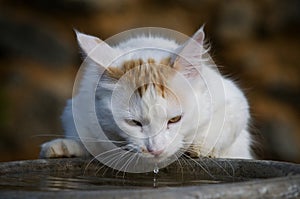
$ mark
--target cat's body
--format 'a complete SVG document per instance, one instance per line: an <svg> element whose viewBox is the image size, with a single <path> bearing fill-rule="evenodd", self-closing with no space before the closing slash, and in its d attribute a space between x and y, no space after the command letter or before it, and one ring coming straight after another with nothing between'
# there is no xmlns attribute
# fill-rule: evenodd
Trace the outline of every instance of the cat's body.
<svg viewBox="0 0 300 199"><path fill-rule="evenodd" d="M246 99L241 91L232 81L221 76L203 46L204 34L202 28L195 33L192 39L181 45L172 40L159 37L150 37L144 36L133 38L111 47L97 38L80 33L76 34L82 50L91 58L85 63L86 67L76 96L68 102L62 117L66 138L53 140L42 145L41 156L46 158L55 157L86 156L88 153L85 147L95 156L102 153L104 142L91 142L87 139L95 139L104 140L105 136L97 134L98 124L112 140L124 140L130 149L147 157L152 157L161 161L177 153L186 151L193 157L205 156L227 158L252 158L250 146L252 141L248 129L248 123L250 118L248 104ZM100 73L104 73L104 80L96 85ZM88 100L95 100L95 105L85 105ZM99 51L92 52L96 45ZM78 138L78 130L80 135L81 141ZM81 142L84 141L85 148ZM115 60L112 65L111 60Z"/></svg>

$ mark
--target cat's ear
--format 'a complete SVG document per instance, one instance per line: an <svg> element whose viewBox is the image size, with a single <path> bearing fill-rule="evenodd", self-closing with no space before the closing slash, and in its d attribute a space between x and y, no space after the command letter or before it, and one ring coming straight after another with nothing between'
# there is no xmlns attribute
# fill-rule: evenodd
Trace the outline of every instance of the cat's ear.
<svg viewBox="0 0 300 199"><path fill-rule="evenodd" d="M76 30L74 30L76 34L78 43L81 49L85 55L89 55L87 54L92 51L95 47L103 41L96 37L82 33Z"/></svg>
<svg viewBox="0 0 300 199"><path fill-rule="evenodd" d="M82 33L76 30L74 30L76 34L78 43L81 49L82 49L82 53L84 54L85 58L88 57L92 60L104 67L106 68L111 62L118 54L115 49L114 49L107 44L107 43L100 39L96 37Z"/></svg>
<svg viewBox="0 0 300 199"><path fill-rule="evenodd" d="M201 70L202 58L203 55L206 51L203 45L204 45L204 40L205 36L204 31L204 26L202 26L190 39L177 50L177 55L174 61L174 68L181 72L183 75L189 78L193 78L199 76L199 71Z"/></svg>

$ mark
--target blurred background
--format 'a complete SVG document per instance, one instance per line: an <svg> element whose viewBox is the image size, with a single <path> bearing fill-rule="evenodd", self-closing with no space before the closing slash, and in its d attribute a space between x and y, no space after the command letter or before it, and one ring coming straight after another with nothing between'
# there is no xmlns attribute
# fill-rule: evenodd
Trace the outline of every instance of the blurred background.
<svg viewBox="0 0 300 199"><path fill-rule="evenodd" d="M202 24L206 24L205 28L207 39L212 47L211 54L223 73L235 80L244 90L249 100L253 117L251 128L252 132L259 142L256 152L264 159L282 160L300 163L300 15L300 0L266 0L256 1L230 0L226 1L210 0L92 0L0 0L0 161L34 159L38 157L40 143L62 136L62 128L60 122L60 115L65 104L66 99L71 97L73 82L81 61L73 30L75 28L85 33L92 34L104 39L128 29L150 26L169 28L191 36Z"/></svg>

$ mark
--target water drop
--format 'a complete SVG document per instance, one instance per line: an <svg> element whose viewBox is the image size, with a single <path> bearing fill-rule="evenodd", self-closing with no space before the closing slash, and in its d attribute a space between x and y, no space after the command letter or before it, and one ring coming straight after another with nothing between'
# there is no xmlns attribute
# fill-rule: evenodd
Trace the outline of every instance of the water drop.
<svg viewBox="0 0 300 199"><path fill-rule="evenodd" d="M154 175L153 178L153 187L156 188L157 186L157 179L158 175L157 175L159 172L159 168L156 164L153 170Z"/></svg>
<svg viewBox="0 0 300 199"><path fill-rule="evenodd" d="M153 187L156 188L157 186L157 181L156 176L154 176L153 181Z"/></svg>

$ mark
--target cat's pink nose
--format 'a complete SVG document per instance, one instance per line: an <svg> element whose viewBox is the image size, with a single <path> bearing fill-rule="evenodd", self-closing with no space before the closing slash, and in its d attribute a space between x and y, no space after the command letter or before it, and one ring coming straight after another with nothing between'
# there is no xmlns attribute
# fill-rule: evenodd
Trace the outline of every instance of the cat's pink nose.
<svg viewBox="0 0 300 199"><path fill-rule="evenodd" d="M147 148L148 152L153 155L155 156L159 156L162 152L163 154L163 150L153 150L152 148L148 147Z"/></svg>

